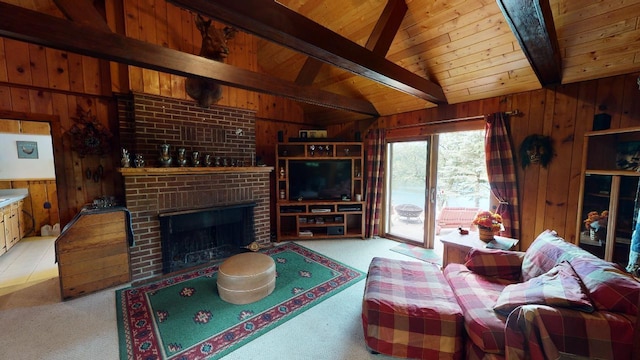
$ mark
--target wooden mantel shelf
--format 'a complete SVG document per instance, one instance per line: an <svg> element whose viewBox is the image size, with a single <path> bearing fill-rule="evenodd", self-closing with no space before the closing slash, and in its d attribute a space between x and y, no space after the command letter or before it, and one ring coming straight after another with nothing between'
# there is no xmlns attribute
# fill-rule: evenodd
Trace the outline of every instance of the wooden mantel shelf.
<svg viewBox="0 0 640 360"><path fill-rule="evenodd" d="M217 174L240 173L255 173L270 172L274 170L274 167L262 166L255 167L161 167L153 168L155 167L135 168L118 168L118 171L124 176L148 176L169 175L202 174Z"/></svg>

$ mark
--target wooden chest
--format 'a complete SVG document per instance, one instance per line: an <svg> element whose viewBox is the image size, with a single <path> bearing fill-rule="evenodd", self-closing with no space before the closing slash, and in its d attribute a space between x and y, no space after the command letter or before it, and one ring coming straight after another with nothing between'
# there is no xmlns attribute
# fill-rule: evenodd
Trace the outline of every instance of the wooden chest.
<svg viewBox="0 0 640 360"><path fill-rule="evenodd" d="M66 227L56 241L56 259L58 263L60 284L62 298L66 300L82 295L91 293L130 281L130 269L128 232L129 226L126 210L115 210L82 212Z"/></svg>

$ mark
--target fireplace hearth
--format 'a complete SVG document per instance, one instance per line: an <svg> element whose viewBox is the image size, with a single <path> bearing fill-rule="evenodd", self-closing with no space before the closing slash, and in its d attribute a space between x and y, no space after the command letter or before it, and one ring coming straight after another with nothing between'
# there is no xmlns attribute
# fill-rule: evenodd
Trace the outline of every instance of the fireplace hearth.
<svg viewBox="0 0 640 360"><path fill-rule="evenodd" d="M188 268L209 262L224 259L232 255L245 251L245 247L255 241L254 220L254 212L255 202L202 209L198 209L159 214L161 233L162 261L162 270L164 274Z"/></svg>

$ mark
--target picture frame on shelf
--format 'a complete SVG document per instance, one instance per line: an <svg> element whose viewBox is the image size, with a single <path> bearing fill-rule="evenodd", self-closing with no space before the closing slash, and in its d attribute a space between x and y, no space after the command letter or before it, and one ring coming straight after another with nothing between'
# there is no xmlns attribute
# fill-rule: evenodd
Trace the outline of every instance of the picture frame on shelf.
<svg viewBox="0 0 640 360"><path fill-rule="evenodd" d="M300 130L299 133L299 137L302 138L309 138L326 139L327 137L327 131L325 130Z"/></svg>

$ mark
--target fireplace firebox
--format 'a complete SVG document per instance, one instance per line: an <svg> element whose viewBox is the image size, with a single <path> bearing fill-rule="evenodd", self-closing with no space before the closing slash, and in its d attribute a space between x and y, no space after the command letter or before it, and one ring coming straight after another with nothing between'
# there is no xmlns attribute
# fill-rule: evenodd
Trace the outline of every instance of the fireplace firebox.
<svg viewBox="0 0 640 360"><path fill-rule="evenodd" d="M246 251L245 247L255 241L254 220L254 212L255 202L199 209L159 214L159 218L161 230L162 261L163 273L168 273L184 269L212 261L220 260L241 252Z"/></svg>

